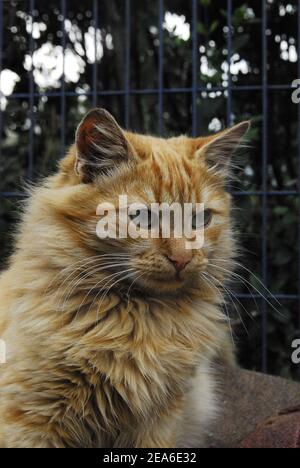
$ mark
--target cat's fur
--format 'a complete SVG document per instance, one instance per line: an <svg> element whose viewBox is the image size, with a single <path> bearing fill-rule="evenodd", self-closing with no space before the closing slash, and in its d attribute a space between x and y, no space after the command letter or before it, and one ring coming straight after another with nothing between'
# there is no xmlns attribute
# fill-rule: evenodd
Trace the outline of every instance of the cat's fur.
<svg viewBox="0 0 300 468"><path fill-rule="evenodd" d="M218 291L218 283L209 282L202 272L211 270L219 284L225 280L221 270L212 270L209 259L228 261L235 255L230 216L231 198L225 189L230 156L249 126L247 122L213 137L193 139L184 136L166 140L123 132L109 114L102 110L93 110L82 122L77 132L76 142L60 165L59 172L32 190L17 237L16 247L8 269L0 277L0 336L7 344L7 364L0 366L0 446L17 447L173 447L179 444L187 445L191 434L184 425L188 414L196 415L191 394L196 394L200 423L196 432L205 431L215 410L215 381L212 362L214 358L230 348L228 325L221 310L222 296ZM204 202L214 213L212 224L206 229L204 249L192 251L192 261L179 276L165 255L185 254L184 239L131 240L100 240L96 235L96 208L101 201L117 203L118 194L128 194L131 201L155 202ZM125 278L128 268L133 268L132 276Z"/></svg>

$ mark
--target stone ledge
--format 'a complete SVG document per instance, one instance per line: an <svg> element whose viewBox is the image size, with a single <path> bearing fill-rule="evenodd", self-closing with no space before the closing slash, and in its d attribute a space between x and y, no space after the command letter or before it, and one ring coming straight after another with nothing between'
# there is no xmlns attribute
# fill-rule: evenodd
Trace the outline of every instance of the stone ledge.
<svg viewBox="0 0 300 468"><path fill-rule="evenodd" d="M268 447L290 447L299 445L300 439L300 384L283 379L235 368L236 369L226 369L221 378L221 406L222 412L212 432L209 436L209 446L221 448L226 447L234 448L241 447L245 448Z"/></svg>

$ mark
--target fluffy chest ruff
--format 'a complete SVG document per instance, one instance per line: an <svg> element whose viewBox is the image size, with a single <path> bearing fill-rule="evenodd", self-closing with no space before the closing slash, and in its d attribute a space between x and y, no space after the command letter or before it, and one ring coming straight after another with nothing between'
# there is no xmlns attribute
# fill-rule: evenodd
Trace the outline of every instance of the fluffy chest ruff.
<svg viewBox="0 0 300 468"><path fill-rule="evenodd" d="M57 447L160 446L174 445L186 398L196 367L209 360L220 348L224 332L216 307L203 302L194 305L177 302L165 304L160 301L145 301L139 298L124 301L117 294L110 294L101 305L101 313L96 305L88 314L83 310L79 313L71 302L63 317L52 310L50 303L42 304L34 294L22 301L6 334L9 347L9 362L1 372L0 383L1 404L0 411L4 423L3 430L10 440L9 445ZM17 325L19 314L24 314L27 308L27 318Z"/></svg>

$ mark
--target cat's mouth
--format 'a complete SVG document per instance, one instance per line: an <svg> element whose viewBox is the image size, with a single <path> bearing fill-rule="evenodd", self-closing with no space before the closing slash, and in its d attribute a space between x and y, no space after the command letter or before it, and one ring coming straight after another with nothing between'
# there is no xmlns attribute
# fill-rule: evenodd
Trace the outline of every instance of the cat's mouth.
<svg viewBox="0 0 300 468"><path fill-rule="evenodd" d="M199 282L200 271L205 270L208 262L204 257L201 262L190 261L185 265L175 265L168 258L164 258L164 263L159 263L153 268L143 265L141 261L134 266L136 269L138 277L135 282L135 286L141 289L156 295L167 293L182 292L186 289L196 287Z"/></svg>
<svg viewBox="0 0 300 468"><path fill-rule="evenodd" d="M172 293L182 291L187 285L191 283L191 278L181 272L174 272L174 274L161 274L149 273L145 274L137 281L137 285L142 289L153 294L158 295L168 293Z"/></svg>

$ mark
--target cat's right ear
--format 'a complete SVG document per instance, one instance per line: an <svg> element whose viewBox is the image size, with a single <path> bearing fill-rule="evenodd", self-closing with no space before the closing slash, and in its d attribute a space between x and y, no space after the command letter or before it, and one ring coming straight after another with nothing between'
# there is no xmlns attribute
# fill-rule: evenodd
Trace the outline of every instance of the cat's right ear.
<svg viewBox="0 0 300 468"><path fill-rule="evenodd" d="M110 113L103 109L97 108L87 113L79 125L76 134L76 163L75 168L76 172L84 183L91 183L99 175L109 173L114 167L127 161L128 159L129 147L124 133Z"/></svg>
<svg viewBox="0 0 300 468"><path fill-rule="evenodd" d="M200 161L202 159L211 170L225 178L230 175L231 162L231 156L240 145L251 125L250 121L245 121L210 137L197 139L196 141L197 149L196 154Z"/></svg>

